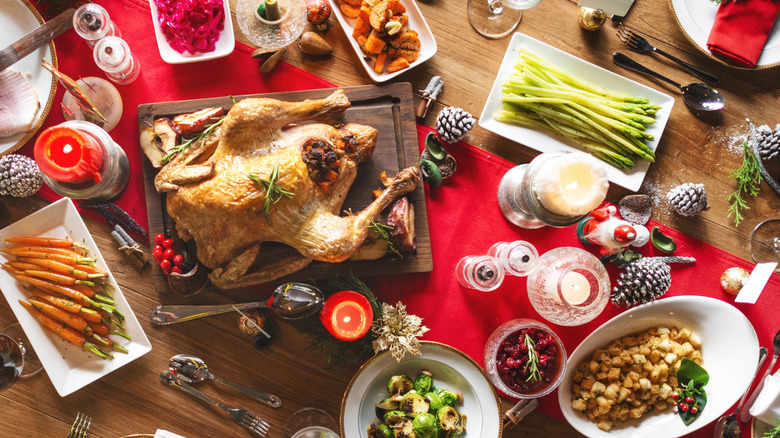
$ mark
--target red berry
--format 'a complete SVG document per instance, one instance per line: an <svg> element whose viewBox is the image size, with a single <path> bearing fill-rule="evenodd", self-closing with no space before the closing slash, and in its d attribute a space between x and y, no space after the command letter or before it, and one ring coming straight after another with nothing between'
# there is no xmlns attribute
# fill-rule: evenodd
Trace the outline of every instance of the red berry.
<svg viewBox="0 0 780 438"><path fill-rule="evenodd" d="M173 249L171 248L167 248L163 253L163 255L164 259L169 260L170 260L174 257L175 253Z"/></svg>
<svg viewBox="0 0 780 438"><path fill-rule="evenodd" d="M172 261L174 265L178 267L183 265L184 261L184 257L180 254L177 254L173 256Z"/></svg>
<svg viewBox="0 0 780 438"><path fill-rule="evenodd" d="M152 254L153 258L158 262L162 261L164 259L162 251L153 251Z"/></svg>
<svg viewBox="0 0 780 438"><path fill-rule="evenodd" d="M690 409L691 414L692 413L695 414L699 411L698 410L695 406Z"/></svg>
<svg viewBox="0 0 780 438"><path fill-rule="evenodd" d="M156 245L153 247L153 251L160 251L160 252L164 251L165 248L160 245Z"/></svg>
<svg viewBox="0 0 780 438"><path fill-rule="evenodd" d="M671 396L673 399L677 399L679 396L680 395L676 393L672 393Z"/></svg>
<svg viewBox="0 0 780 438"><path fill-rule="evenodd" d="M162 245L163 241L165 240L165 236L162 234L156 234L154 240L157 245Z"/></svg>
<svg viewBox="0 0 780 438"><path fill-rule="evenodd" d="M181 268L178 266L174 266L171 268L171 272L179 274L183 273L182 272Z"/></svg>
<svg viewBox="0 0 780 438"><path fill-rule="evenodd" d="M689 408L687 404L681 403L680 405L680 409L684 412L688 411Z"/></svg>
<svg viewBox="0 0 780 438"><path fill-rule="evenodd" d="M173 244L173 240L171 239L164 239L162 242L162 246L167 249L170 248L172 248Z"/></svg>
<svg viewBox="0 0 780 438"><path fill-rule="evenodd" d="M171 261L167 259L163 259L159 264L165 275L167 275L171 272L172 266L172 265Z"/></svg>
<svg viewBox="0 0 780 438"><path fill-rule="evenodd" d="M692 398L689 396L685 398L685 402L688 403L689 403L693 402L693 398Z"/></svg>

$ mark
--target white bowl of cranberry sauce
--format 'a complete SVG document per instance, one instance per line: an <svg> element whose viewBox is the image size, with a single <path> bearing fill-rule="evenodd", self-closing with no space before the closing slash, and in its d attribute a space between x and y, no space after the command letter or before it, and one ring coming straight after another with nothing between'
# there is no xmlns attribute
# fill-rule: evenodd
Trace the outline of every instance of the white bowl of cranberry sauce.
<svg viewBox="0 0 780 438"><path fill-rule="evenodd" d="M563 344L556 334L545 324L531 319L522 318L509 321L501 325L492 333L486 345L484 357L485 369L490 380L497 390L506 395L517 399L541 397L553 391L560 383L565 372L567 357Z"/></svg>

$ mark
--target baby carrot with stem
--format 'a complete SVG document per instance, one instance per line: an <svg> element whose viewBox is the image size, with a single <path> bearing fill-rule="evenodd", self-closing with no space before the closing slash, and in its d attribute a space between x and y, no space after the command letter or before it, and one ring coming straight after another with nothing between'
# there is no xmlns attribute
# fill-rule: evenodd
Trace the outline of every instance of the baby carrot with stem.
<svg viewBox="0 0 780 438"><path fill-rule="evenodd" d="M28 289L35 297L42 299L63 310L78 315L84 319L89 323L100 323L102 320L102 316L96 311L85 307L73 301L67 299L54 296L37 289L32 291Z"/></svg>
<svg viewBox="0 0 780 438"><path fill-rule="evenodd" d="M28 298L28 302L36 309L42 312L73 329L88 335L92 334L93 330L83 318L63 310L45 302L37 300L33 298Z"/></svg>
<svg viewBox="0 0 780 438"><path fill-rule="evenodd" d="M131 339L129 335L119 330L115 330L108 324L104 322L95 322L87 321L89 326L92 328L95 333L101 336L105 337L109 335L117 335L129 340Z"/></svg>
<svg viewBox="0 0 780 438"><path fill-rule="evenodd" d="M76 248L84 250L89 250L86 246L68 239L48 237L32 236L18 236L6 238L6 242L27 245L41 246L61 248Z"/></svg>
<svg viewBox="0 0 780 438"><path fill-rule="evenodd" d="M37 265L51 271L73 276L78 279L87 280L104 277L106 276L106 272L93 273L89 273L83 270L70 265L52 259L30 258L23 257L19 259L21 262L30 264Z"/></svg>
<svg viewBox="0 0 780 438"><path fill-rule="evenodd" d="M69 250L70 249L52 247L32 246L23 246L19 247L15 247L9 248L6 250L10 252L37 252L51 254L58 254L68 256L72 256L85 257L84 254Z"/></svg>
<svg viewBox="0 0 780 438"><path fill-rule="evenodd" d="M1 252L17 256L18 257L46 259L54 260L71 265L83 265L85 266L94 264L95 260L94 258L89 258L85 257L64 255L31 251L11 251L7 250L0 250Z"/></svg>
<svg viewBox="0 0 780 438"><path fill-rule="evenodd" d="M70 286L82 286L87 287L96 285L92 281L76 279L67 275L41 270L26 269L21 271L22 274L29 275L54 282L60 284Z"/></svg>
<svg viewBox="0 0 780 438"><path fill-rule="evenodd" d="M119 351L123 353L129 353L129 351L123 346L114 342L112 339L98 335L94 333L91 336L95 341L98 345L104 348L112 348Z"/></svg>
<svg viewBox="0 0 780 438"><path fill-rule="evenodd" d="M29 303L19 299L19 303L29 311L44 327L71 343L85 350L93 353L104 359L113 358L111 354L101 349L93 343L88 341L84 335L72 329L63 326L63 324L43 313L37 310Z"/></svg>
<svg viewBox="0 0 780 438"><path fill-rule="evenodd" d="M15 277L20 280L25 281L35 286L54 292L61 294L65 296L87 304L92 307L114 313L116 309L112 306L102 303L95 302L81 292L72 288L54 283L34 277L29 276L22 274L15 274Z"/></svg>

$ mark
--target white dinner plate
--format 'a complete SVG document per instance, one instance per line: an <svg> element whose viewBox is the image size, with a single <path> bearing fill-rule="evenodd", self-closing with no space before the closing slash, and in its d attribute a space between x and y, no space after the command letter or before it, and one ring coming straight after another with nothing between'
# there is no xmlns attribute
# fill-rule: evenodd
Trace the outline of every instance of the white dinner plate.
<svg viewBox="0 0 780 438"><path fill-rule="evenodd" d="M26 76L36 93L40 104L31 130L5 137L0 137L0 155L12 152L24 145L28 140L34 136L43 123L51 108L57 84L56 78L49 72L42 67L42 58L47 60L56 67L57 61L53 42L39 48L9 67L10 70L17 71ZM41 25L45 21L27 0L5 0L0 2L0 49L5 48Z"/></svg>
<svg viewBox="0 0 780 438"><path fill-rule="evenodd" d="M662 299L630 309L608 321L588 336L569 357L566 373L558 391L558 400L565 418L577 430L590 438L673 438L688 434L716 420L735 404L748 387L758 363L758 340L753 326L743 314L732 305L714 298L695 296L681 296ZM608 433L600 429L581 412L573 410L571 406L571 378L577 364L586 358L596 349L605 346L612 340L659 326L689 328L702 338L703 366L709 374L709 382L705 387L708 403L699 417L687 427L672 409L651 414L636 420L616 424Z"/></svg>
<svg viewBox="0 0 780 438"><path fill-rule="evenodd" d="M724 65L735 68L742 68L727 63L711 54L707 46L710 31L714 23L719 4L710 0L668 0L671 9L681 30L688 40L699 50L710 58L715 60ZM775 25L772 30L756 65L756 69L770 68L780 65L780 25Z"/></svg>
<svg viewBox="0 0 780 438"><path fill-rule="evenodd" d="M158 49L162 59L167 63L172 64L179 64L197 62L220 58L228 55L232 53L235 47L235 38L230 9L229 0L223 0L225 18L223 31L221 31L214 50L210 52L197 52L193 54L187 51L180 53L173 49L168 42L160 27L158 16L158 10L154 0L149 0L151 12L151 17L155 33Z"/></svg>
<svg viewBox="0 0 780 438"><path fill-rule="evenodd" d="M584 150L574 142L546 130L496 121L492 116L502 109L502 85L510 77L519 58L519 51L525 50L544 59L563 70L590 84L615 93L649 98L650 102L661 107L655 116L657 123L647 126L647 132L654 136L654 140L646 143L655 153L674 104L674 98L665 94L590 63L521 33L515 33L510 42L478 122L483 128L540 152L567 151L578 151ZM605 162L609 181L632 191L638 191L644 179L650 163L644 160L639 160L633 169L620 169Z"/></svg>
<svg viewBox="0 0 780 438"><path fill-rule="evenodd" d="M341 437L360 438L367 438L367 428L371 423L380 424L375 414L375 405L387 397L387 383L392 375L404 374L413 379L423 370L431 371L435 388L444 388L463 395L464 403L456 407L467 419L465 432L458 438L500 438L502 434L500 415L500 401L497 394L481 367L469 357L455 348L436 342L422 341L420 348L422 354L418 356L406 356L398 363L387 350L367 361L358 371L350 382L342 401L340 417L340 433Z"/></svg>
<svg viewBox="0 0 780 438"><path fill-rule="evenodd" d="M352 35L356 19L344 16L339 7L339 0L330 0L332 10L352 47L368 75L376 82L384 82L406 72L433 57L437 50L437 45L433 34L414 0L400 0L406 9L406 13L409 19L408 28L417 31L421 44L421 49L418 59L411 63L410 67L393 73L386 73L378 74L373 70L374 62L369 63L365 58L356 39Z"/></svg>
<svg viewBox="0 0 780 438"><path fill-rule="evenodd" d="M151 345L143 330L127 302L72 201L68 198L64 198L0 230L0 249L10 246L4 239L14 236L48 236L58 238L67 238L85 245L89 248L89 256L97 259L96 266L108 272L108 279L113 288L112 295L116 303L116 307L125 317L125 331L132 340L112 336L113 340L122 345L128 350L128 354L113 351L114 359L104 360L69 343L44 328L18 301L28 296L22 288L23 283L17 280L4 270L0 269L0 281L2 292L41 361L42 365L60 396L64 397L133 361L151 350ZM0 264L15 258L0 253Z"/></svg>

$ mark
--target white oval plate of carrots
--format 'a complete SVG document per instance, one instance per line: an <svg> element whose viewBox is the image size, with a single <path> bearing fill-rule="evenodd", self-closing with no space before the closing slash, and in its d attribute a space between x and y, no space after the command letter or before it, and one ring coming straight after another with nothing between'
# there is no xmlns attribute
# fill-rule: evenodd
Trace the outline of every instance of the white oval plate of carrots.
<svg viewBox="0 0 780 438"><path fill-rule="evenodd" d="M151 350L151 344L118 286L72 201L66 197L0 230L0 262L5 266L0 271L0 282L4 296L19 322L58 393L64 397L133 361ZM126 337L110 334L103 336L101 341L90 335L67 331L57 334L46 327L46 320L53 327L51 316L40 317L41 313L38 309L29 310L22 304L31 302L46 303L45 296L63 299L70 290L80 290L87 294L89 288L98 295L111 295L103 300L103 305L97 305L103 321L119 321L121 315L123 328L109 327L110 331L123 333ZM49 253L60 251L56 247L65 239L72 241L78 253L90 264L74 265L75 274L59 276L52 266L39 265L41 269L34 268L33 253L40 253L47 244L34 240L41 237L51 238ZM94 329L86 328L86 333L94 333L101 330L95 325ZM81 277L71 285L65 277ZM101 351L109 353L113 358L101 358ZM38 287L37 297L32 292L34 282ZM94 296L88 301L101 302L98 296ZM81 311L85 317L93 312ZM81 347L65 339L81 344L86 341ZM94 344L99 350L91 349Z"/></svg>
<svg viewBox="0 0 780 438"><path fill-rule="evenodd" d="M356 23L362 20L366 23L357 26L365 30L366 35L370 35L371 31L370 21L360 17L361 4L365 7L370 8L366 0L330 0L333 12L341 26L368 75L376 82L384 82L406 72L433 57L437 50L437 45L432 32L414 0L385 0L371 1L375 5L379 3L400 3L402 12L397 13L405 15L408 29L415 31L419 40L419 53L415 60L409 63L408 67L393 71L395 69L389 66L394 62L389 55L386 60L383 55L369 55L364 52L358 40L361 32L356 30ZM377 53L388 54L387 50L381 51ZM381 65L377 67L377 61L380 61ZM355 18L347 15L354 15L358 14ZM387 36L383 39L388 40Z"/></svg>

